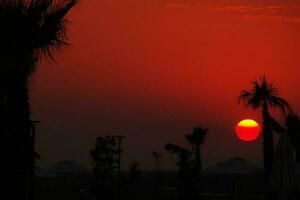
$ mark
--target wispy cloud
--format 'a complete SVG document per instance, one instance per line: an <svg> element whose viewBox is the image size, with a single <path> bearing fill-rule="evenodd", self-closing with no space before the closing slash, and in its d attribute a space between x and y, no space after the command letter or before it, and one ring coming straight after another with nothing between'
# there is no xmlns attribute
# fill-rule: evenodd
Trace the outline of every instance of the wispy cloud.
<svg viewBox="0 0 300 200"><path fill-rule="evenodd" d="M214 11L229 12L247 13L251 12L251 13L255 12L256 13L264 12L265 13L276 13L280 12L283 8L284 7L276 6L224 6L222 7L214 7L213 9Z"/></svg>
<svg viewBox="0 0 300 200"><path fill-rule="evenodd" d="M182 1L178 0L174 1L170 0L165 4L167 7L184 9L195 8L206 8L210 9L214 12L221 14L232 14L241 17L245 18L246 20L259 21L267 21L279 23L289 23L300 24L300 3L288 4L266 4L262 5L257 3L256 1L251 4L245 5L229 4L227 5L217 6L217 3L213 3L208 6L208 4L201 3L198 1L192 1L186 0Z"/></svg>
<svg viewBox="0 0 300 200"><path fill-rule="evenodd" d="M195 7L195 5L188 4L176 3L170 3L166 4L167 7L180 8L188 8Z"/></svg>
<svg viewBox="0 0 300 200"><path fill-rule="evenodd" d="M194 0L191 1L187 0L179 1L181 0L173 1L171 0L166 3L162 3L167 7L180 8L200 8L204 6L204 4L202 3L200 3Z"/></svg>
<svg viewBox="0 0 300 200"><path fill-rule="evenodd" d="M262 21L269 21L281 23L295 23L300 24L300 7L298 6L232 6L228 5L230 6L214 7L212 10L216 12L225 13L230 13L237 14L249 20Z"/></svg>
<svg viewBox="0 0 300 200"><path fill-rule="evenodd" d="M293 23L300 24L300 17L284 16L279 16L263 15L256 16L252 15L245 15L244 17L247 19L257 21L271 21L281 23Z"/></svg>

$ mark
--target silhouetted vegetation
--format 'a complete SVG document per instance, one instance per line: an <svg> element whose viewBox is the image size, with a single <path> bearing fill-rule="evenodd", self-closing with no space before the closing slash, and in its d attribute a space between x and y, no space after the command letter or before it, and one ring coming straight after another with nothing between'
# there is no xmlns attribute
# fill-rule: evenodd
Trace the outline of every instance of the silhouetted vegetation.
<svg viewBox="0 0 300 200"><path fill-rule="evenodd" d="M153 151L152 154L153 157L155 162L155 169L158 171L160 171L161 167L161 159L163 155L163 154L156 151Z"/></svg>
<svg viewBox="0 0 300 200"><path fill-rule="evenodd" d="M192 152L187 149L178 145L170 143L165 145L165 150L173 154L177 155L177 160L176 164L179 168L179 175L182 179L186 179L190 173L191 171L191 158Z"/></svg>
<svg viewBox="0 0 300 200"><path fill-rule="evenodd" d="M153 159L154 157L155 166L155 170L157 174L156 181L156 185L158 188L158 190L161 185L161 159L163 156L163 154L157 151L153 151L152 153Z"/></svg>
<svg viewBox="0 0 300 200"><path fill-rule="evenodd" d="M104 137L97 137L96 140L94 148L90 151L90 154L92 159L95 164L93 168L94 173L96 178L97 188L98 191L99 189L99 195L103 197L104 198L108 198L110 194L108 186L112 187L111 186L112 182L111 184L110 180L112 176L112 172L117 169L118 163L118 143L116 138L111 136L108 136Z"/></svg>
<svg viewBox="0 0 300 200"><path fill-rule="evenodd" d="M40 156L35 150L36 125L37 121L33 121L31 117L30 94L30 83L41 61L54 61L55 54L64 49L69 44L66 35L68 22L66 16L79 0L0 0L0 57L1 61L0 74L0 121L1 149L0 153L3 184L1 194L3 199L34 200L34 190L35 162ZM196 200L200 198L199 192L202 192L203 181L211 180L213 186L217 179L211 179L209 172L205 178L201 173L203 166L201 152L208 129L201 127L195 127L192 132L186 135L184 139L189 143L189 147L171 143L165 144L164 149L171 154L176 156L176 166L179 172L164 172L167 181L163 183L161 176L161 161L163 154L154 150L151 155L155 165L155 170L147 171L140 170L140 162L133 162L121 173L121 145L123 136L113 136L97 137L94 145L89 154L93 162L93 170L88 170L72 161L65 161L48 168L47 173L41 174L38 184L48 181L45 185L40 184L41 191L51 191L48 183L56 184L64 199L71 199L74 191L65 186L72 185L77 180L75 189L80 200L97 198L103 200L126 199L140 199L140 189L153 194L142 198L149 199L154 196L164 199L163 192L172 192L181 200ZM260 109L262 118L263 136L264 178L261 170L253 167L242 159L232 159L206 171L232 179L230 187L223 187L226 193L232 192L238 200L239 178L249 176L259 176L255 183L261 183L274 179L274 198L288 192L280 191L284 186L277 183L285 179L293 187L290 193L294 195L296 189L296 182L295 167L291 171L289 179L282 176L294 166L293 147L295 148L296 162L300 163L300 119L291 109L287 101L281 96L277 87L263 76L259 79L253 81L251 89L240 91L239 102L255 110ZM286 119L283 125L275 120L270 113L271 108L279 109ZM274 131L283 135L279 140L276 163L274 164ZM78 182L82 181L78 174L89 177L83 190ZM246 163L245 169L234 166L235 163ZM260 186L254 190L264 193L258 190L268 189ZM116 44L127 45L120 40ZM65 188L69 193L63 196ZM102 25L110 24L104 20ZM209 188L210 195L215 192ZM121 12L116 18L125 14ZM290 162L283 163L284 158ZM142 180L145 173L148 177ZM60 167L67 170L59 170ZM49 199L57 199L50 196ZM123 10L118 8L117 12ZM228 184L225 180L223 184ZM279 189L275 188L279 185Z"/></svg>
<svg viewBox="0 0 300 200"><path fill-rule="evenodd" d="M186 135L186 139L192 144L192 152L194 156L194 159L192 163L192 168L195 172L195 174L199 174L202 169L202 163L200 147L203 144L205 136L208 130L201 127L196 127L191 134Z"/></svg>
<svg viewBox="0 0 300 200"><path fill-rule="evenodd" d="M53 59L56 52L63 49L67 44L66 39L67 21L65 18L66 14L75 6L78 0L49 0L45 1L27 0L0 0L0 22L1 26L0 37L1 42L0 51L1 66L0 71L1 112L5 112L5 117L4 121L5 127L1 129L4 143L2 162L6 163L9 179L17 180L12 183L11 187L15 190L10 192L18 198L23 199L32 199L33 188L34 152L32 152L31 137L31 118L29 98L29 86L31 78L35 71L40 61L44 58L48 58Z"/></svg>
<svg viewBox="0 0 300 200"><path fill-rule="evenodd" d="M285 124L287 133L288 134L295 149L296 164L300 162L300 120L298 116L298 115L290 113L286 118Z"/></svg>
<svg viewBox="0 0 300 200"><path fill-rule="evenodd" d="M282 125L275 120L274 118L270 117L271 119L273 130L278 133L287 134L291 140L292 143L295 150L295 159L296 163L299 163L300 161L300 120L298 116L298 115L291 111L290 111L285 118L285 122L284 125Z"/></svg>
<svg viewBox="0 0 300 200"><path fill-rule="evenodd" d="M274 85L274 84L267 81L265 75L260 79L252 82L252 87L250 91L244 90L241 93L238 100L246 106L255 109L262 109L261 113L263 121L263 141L264 161L264 165L265 179L268 180L273 161L274 151L274 143L272 127L272 122L271 117L269 112L269 108L278 108L284 113L290 109L288 102L280 96L279 90Z"/></svg>
<svg viewBox="0 0 300 200"><path fill-rule="evenodd" d="M129 166L129 179L131 187L131 192L135 192L135 188L137 183L137 181L141 173L140 168L139 170L140 164L140 162L136 161L132 163Z"/></svg>
<svg viewBox="0 0 300 200"><path fill-rule="evenodd" d="M175 144L170 143L165 145L165 150L173 154L177 155L177 160L176 164L179 168L178 175L179 173L180 184L179 186L180 194L179 198L182 199L190 198L192 199L197 198L197 188L200 182L200 177L199 175L202 169L201 153L200 148L204 141L205 136L208 130L201 127L196 127L191 134L187 134L186 137L187 141L192 145L192 149L190 150Z"/></svg>

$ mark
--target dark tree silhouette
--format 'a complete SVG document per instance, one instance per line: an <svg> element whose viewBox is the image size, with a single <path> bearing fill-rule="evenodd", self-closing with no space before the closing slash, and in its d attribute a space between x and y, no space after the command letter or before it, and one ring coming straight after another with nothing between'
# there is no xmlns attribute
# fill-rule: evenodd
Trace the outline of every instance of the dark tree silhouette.
<svg viewBox="0 0 300 200"><path fill-rule="evenodd" d="M96 142L94 147L91 151L90 149L90 154L92 159L95 164L94 168L93 168L96 178L99 182L103 180L106 180L107 177L111 176L112 172L116 169L117 169L118 161L118 151L117 140L115 137L107 136L105 137L98 137L96 138Z"/></svg>
<svg viewBox="0 0 300 200"><path fill-rule="evenodd" d="M165 145L165 150L177 156L177 160L176 165L177 165L179 169L178 173L179 179L179 199L190 199L193 197L194 191L192 191L191 182L191 171L192 173L191 166L191 162L192 164L191 158L192 152L185 148L175 144L170 143Z"/></svg>
<svg viewBox="0 0 300 200"><path fill-rule="evenodd" d="M159 192L162 183L161 168L161 159L163 155L163 154L157 151L154 151L153 150L152 155L154 159L155 165L156 175L157 173L156 180L156 185Z"/></svg>
<svg viewBox="0 0 300 200"><path fill-rule="evenodd" d="M30 132L31 125L30 120L29 85L31 78L37 67L39 61L43 58L48 58L53 59L54 53L59 50L62 50L66 44L66 39L67 21L65 17L68 12L78 2L75 0L0 0L0 24L1 28L0 35L0 58L1 62L0 73L0 94L5 97L6 101L6 118L5 131L2 138L5 142L5 154L2 161L5 160L6 166L9 170L9 179L14 179L14 187L17 187L12 194L16 195L16 198L23 199L32 199L32 193L33 177L33 165L32 158L34 154L31 150L30 143L31 139Z"/></svg>
<svg viewBox="0 0 300 200"><path fill-rule="evenodd" d="M131 188L130 190L131 192L129 193L135 193L135 189L140 175L141 173L140 168L139 170L140 164L140 162L136 161L135 161L129 165L129 179Z"/></svg>
<svg viewBox="0 0 300 200"><path fill-rule="evenodd" d="M180 190L179 199L198 199L197 185L199 185L199 175L201 171L202 167L201 156L200 145L202 145L206 134L208 130L201 127L196 127L191 134L186 135L186 139L192 144L192 151L178 145L169 143L165 145L165 150L173 154L177 155L178 160L176 164L179 168L179 173L178 171L180 183L179 188Z"/></svg>
<svg viewBox="0 0 300 200"><path fill-rule="evenodd" d="M286 116L284 125L282 125L276 121L273 117L270 117L272 128L275 132L282 134L288 134L289 138L290 138L295 150L295 157L296 163L300 162L300 120L298 116L298 115L291 111L287 116Z"/></svg>
<svg viewBox="0 0 300 200"><path fill-rule="evenodd" d="M96 178L97 186L96 190L98 191L98 197L105 198L103 199L111 198L112 191L110 191L112 182L111 183L112 172L118 168L118 157L119 153L118 146L118 141L116 137L111 136L108 136L104 137L97 137L96 140L94 148L90 150L90 154L93 161L95 165L94 164L93 170Z"/></svg>
<svg viewBox="0 0 300 200"><path fill-rule="evenodd" d="M192 153L194 154L194 158L193 165L192 167L196 174L199 174L202 169L202 162L201 158L200 145L202 145L204 141L205 136L208 130L201 127L196 127L191 134L186 135L186 139L192 144Z"/></svg>
<svg viewBox="0 0 300 200"><path fill-rule="evenodd" d="M140 168L140 162L136 161L134 162L129 165L129 169L130 175L131 176L135 178L136 178L137 174L140 173L139 166Z"/></svg>
<svg viewBox="0 0 300 200"><path fill-rule="evenodd" d="M293 145L295 149L296 163L299 163L300 161L300 121L299 117L295 114L290 113L286 118L285 127L286 125L286 131L290 138Z"/></svg>
<svg viewBox="0 0 300 200"><path fill-rule="evenodd" d="M239 97L239 102L244 103L245 106L250 107L254 109L262 109L261 114L262 112L263 126L263 140L264 162L264 169L265 179L268 180L273 161L274 151L274 147L272 127L272 123L269 111L269 107L278 108L284 113L288 110L290 110L289 105L286 100L281 97L278 89L271 83L267 81L265 76L264 76L258 80L252 81L252 87L250 91L243 90Z"/></svg>
<svg viewBox="0 0 300 200"><path fill-rule="evenodd" d="M155 167L157 171L160 171L161 163L161 158L163 155L163 154L156 151L153 151L152 154L153 157L155 162Z"/></svg>
<svg viewBox="0 0 300 200"><path fill-rule="evenodd" d="M175 144L170 143L165 145L165 150L173 154L177 155L177 160L176 164L179 168L179 175L184 179L187 177L191 170L191 158L192 152L185 148Z"/></svg>

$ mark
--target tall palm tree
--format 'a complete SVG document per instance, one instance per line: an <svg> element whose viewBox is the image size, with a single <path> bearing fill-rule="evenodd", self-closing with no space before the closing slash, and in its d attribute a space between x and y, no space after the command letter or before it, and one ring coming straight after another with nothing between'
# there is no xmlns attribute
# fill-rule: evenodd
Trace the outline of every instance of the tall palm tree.
<svg viewBox="0 0 300 200"><path fill-rule="evenodd" d="M32 152L31 139L31 118L29 98L29 86L30 80L36 69L41 58L48 58L53 59L54 53L62 49L67 44L66 39L67 21L65 17L68 12L75 6L78 0L0 0L0 25L1 29L0 34L0 58L1 62L0 71L0 93L6 97L6 116L7 120L5 133L2 135L6 143L4 156L5 164L10 173L8 178L12 179L14 183L19 183L17 187L19 191L12 193L18 195L19 199L28 199L32 198L34 152Z"/></svg>
<svg viewBox="0 0 300 200"><path fill-rule="evenodd" d="M276 121L273 117L270 117L271 123L272 125L272 129L276 132L280 134L288 134L289 138L290 138L292 143L295 150L295 159L296 163L299 163L300 161L300 120L299 116L295 113L291 111L290 111L287 116L286 116L284 125L282 125Z"/></svg>
<svg viewBox="0 0 300 200"><path fill-rule="evenodd" d="M186 139L192 144L192 152L193 152L195 156L194 163L193 167L196 173L198 174L202 169L202 162L201 157L200 146L203 144L205 136L208 130L209 129L207 129L200 127L196 127L195 129L194 127L192 134L190 134L186 135Z"/></svg>
<svg viewBox="0 0 300 200"><path fill-rule="evenodd" d="M243 90L239 96L239 102L244 104L245 106L250 107L254 109L261 109L261 111L263 122L263 140L264 162L264 169L265 179L268 180L268 179L273 161L274 147L272 128L272 122L271 117L269 112L269 108L279 108L283 114L290 109L288 102L280 96L279 90L274 85L274 84L267 81L265 75L258 80L252 81L252 86L251 91Z"/></svg>
<svg viewBox="0 0 300 200"><path fill-rule="evenodd" d="M291 112L286 118L285 127L286 125L286 131L290 138L293 145L295 149L295 153L296 163L300 163L300 120L298 115L296 114L292 114Z"/></svg>

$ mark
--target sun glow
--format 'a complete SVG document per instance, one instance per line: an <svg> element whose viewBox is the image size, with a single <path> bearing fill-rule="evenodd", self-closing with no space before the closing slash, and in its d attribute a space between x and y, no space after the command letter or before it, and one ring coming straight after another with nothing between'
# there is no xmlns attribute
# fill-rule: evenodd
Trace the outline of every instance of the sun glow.
<svg viewBox="0 0 300 200"><path fill-rule="evenodd" d="M255 121L251 119L244 119L237 124L235 128L236 133L239 139L248 142L253 141L257 139L260 133L260 128L259 124Z"/></svg>
<svg viewBox="0 0 300 200"><path fill-rule="evenodd" d="M251 119L246 119L241 121L237 124L240 126L247 127L255 127L259 126L257 122Z"/></svg>

